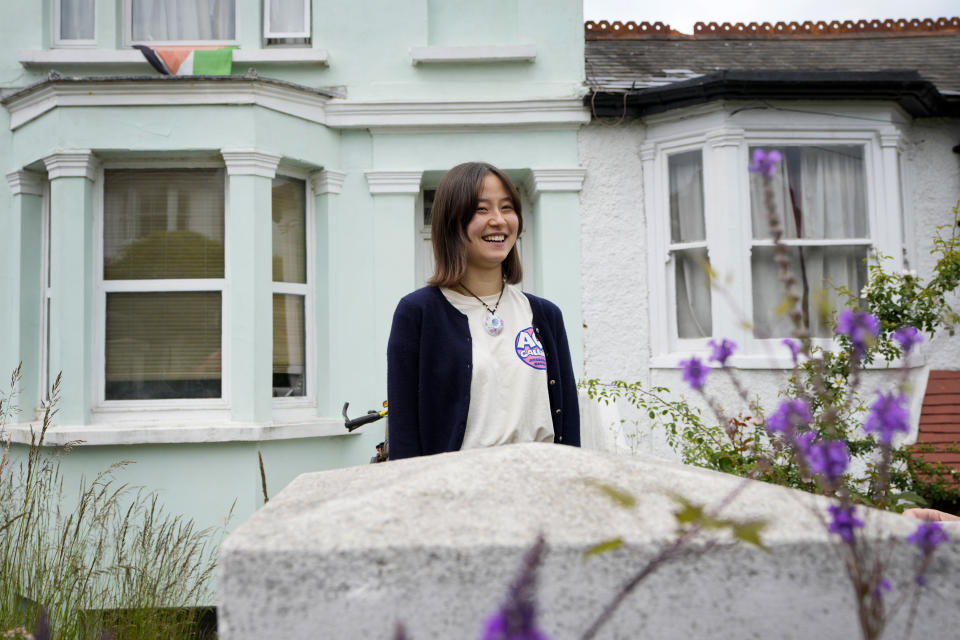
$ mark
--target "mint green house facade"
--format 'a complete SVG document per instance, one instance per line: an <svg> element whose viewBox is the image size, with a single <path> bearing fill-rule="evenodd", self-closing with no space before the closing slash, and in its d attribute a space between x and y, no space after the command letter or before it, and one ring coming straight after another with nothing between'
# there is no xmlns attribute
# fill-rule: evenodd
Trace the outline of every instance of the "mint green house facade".
<svg viewBox="0 0 960 640"><path fill-rule="evenodd" d="M383 435L382 422L347 435L339 410L347 400L358 414L385 399L385 348L393 309L399 297L421 285L432 267L424 204L445 169L465 160L486 160L506 170L523 189L526 230L522 242L526 289L553 299L563 310L578 373L583 361L581 307L578 130L590 117L583 105L583 26L580 0L499 0L483 3L443 0L213 0L190 3L131 0L37 0L0 6L0 168L7 179L0 196L0 366L5 375L22 362L21 414L6 430L21 453L55 375L63 374L58 416L46 442L52 447L82 440L64 460L71 474L94 473L121 459L133 460L121 479L158 491L169 509L207 525L221 522L233 503L238 523L261 504L257 451L263 455L271 495L301 472L367 463ZM235 46L230 76L160 75L134 46ZM183 4L204 8L204 20L176 13Z"/></svg>

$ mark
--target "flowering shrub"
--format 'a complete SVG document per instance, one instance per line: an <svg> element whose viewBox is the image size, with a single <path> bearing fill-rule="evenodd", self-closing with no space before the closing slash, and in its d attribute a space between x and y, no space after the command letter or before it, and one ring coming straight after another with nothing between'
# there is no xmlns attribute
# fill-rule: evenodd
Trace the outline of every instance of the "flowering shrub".
<svg viewBox="0 0 960 640"><path fill-rule="evenodd" d="M925 489L932 481L939 491L958 493L946 483L944 475L960 481L960 475L922 462L908 448L895 446L897 435L909 432L906 398L907 369L903 367L894 391L878 392L868 410L858 394L862 369L879 357L888 363L907 358L923 339L921 331L931 334L944 327L951 331L958 318L944 298L960 284L960 244L955 225L949 238L935 237L934 248L940 255L932 280L924 286L913 273L889 274L882 270L879 257L869 268L870 279L860 301L847 291L852 307L839 312L835 324L837 349L830 351L814 346L794 288L797 280L789 270L790 261L774 207L771 179L777 173L780 153L755 150L749 170L762 176L780 280L784 288L784 301L778 307L793 321L793 337L783 340L794 364L783 399L768 417L750 401L744 389L726 363L737 347L730 340L710 341L710 361L718 364L753 415L726 416L704 390L708 377L716 374L696 356L681 362L683 380L705 400L720 421L715 427L682 400L664 400L665 388L645 390L638 384L585 382L588 394L606 401L620 397L647 411L650 418L666 427L668 443L680 452L684 461L836 497L838 503L828 506L826 526L839 545L853 590L863 638L879 638L887 624L888 609L883 602L893 587L884 574L883 557L864 533L859 504L900 509L906 503L923 504L923 498L911 489ZM938 523L922 523L907 540L921 550L915 581L918 588L925 584L924 573L935 548L949 538ZM857 477L850 470L852 457L859 458L867 472ZM960 205L954 208L955 224L960 216Z"/></svg>

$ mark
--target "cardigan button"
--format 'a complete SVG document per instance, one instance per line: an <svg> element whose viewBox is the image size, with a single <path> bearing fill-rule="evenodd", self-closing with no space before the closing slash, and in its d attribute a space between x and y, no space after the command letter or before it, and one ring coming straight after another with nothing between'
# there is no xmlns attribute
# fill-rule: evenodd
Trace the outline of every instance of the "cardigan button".
<svg viewBox="0 0 960 640"><path fill-rule="evenodd" d="M551 379L550 381L549 379L549 385L554 385L556 384L556 380L555 379Z"/></svg>
<svg viewBox="0 0 960 640"><path fill-rule="evenodd" d="M555 412L555 414L560 415L562 412L562 410L560 409L556 409Z"/></svg>
<svg viewBox="0 0 960 640"><path fill-rule="evenodd" d="M563 440L562 434L561 436L558 436L557 440L558 442L562 442Z"/></svg>

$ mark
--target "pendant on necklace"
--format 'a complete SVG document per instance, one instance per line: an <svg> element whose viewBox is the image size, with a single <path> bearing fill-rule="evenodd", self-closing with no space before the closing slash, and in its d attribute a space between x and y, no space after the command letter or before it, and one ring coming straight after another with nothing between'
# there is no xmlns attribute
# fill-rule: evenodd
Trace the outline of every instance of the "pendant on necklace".
<svg viewBox="0 0 960 640"><path fill-rule="evenodd" d="M489 335L494 336L500 335L503 329L503 320L488 310L484 317L483 324L485 329Z"/></svg>

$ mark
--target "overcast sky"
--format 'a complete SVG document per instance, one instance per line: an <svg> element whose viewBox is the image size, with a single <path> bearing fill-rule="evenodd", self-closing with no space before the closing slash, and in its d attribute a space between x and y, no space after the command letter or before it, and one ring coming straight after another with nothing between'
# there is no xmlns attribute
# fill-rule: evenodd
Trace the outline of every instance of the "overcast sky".
<svg viewBox="0 0 960 640"><path fill-rule="evenodd" d="M931 18L960 16L960 4L955 0L827 0L793 0L789 2L777 2L754 0L662 0L658 2L638 0L584 0L584 20L605 20L663 22L683 33L692 33L694 22L771 22L784 21L910 18Z"/></svg>

